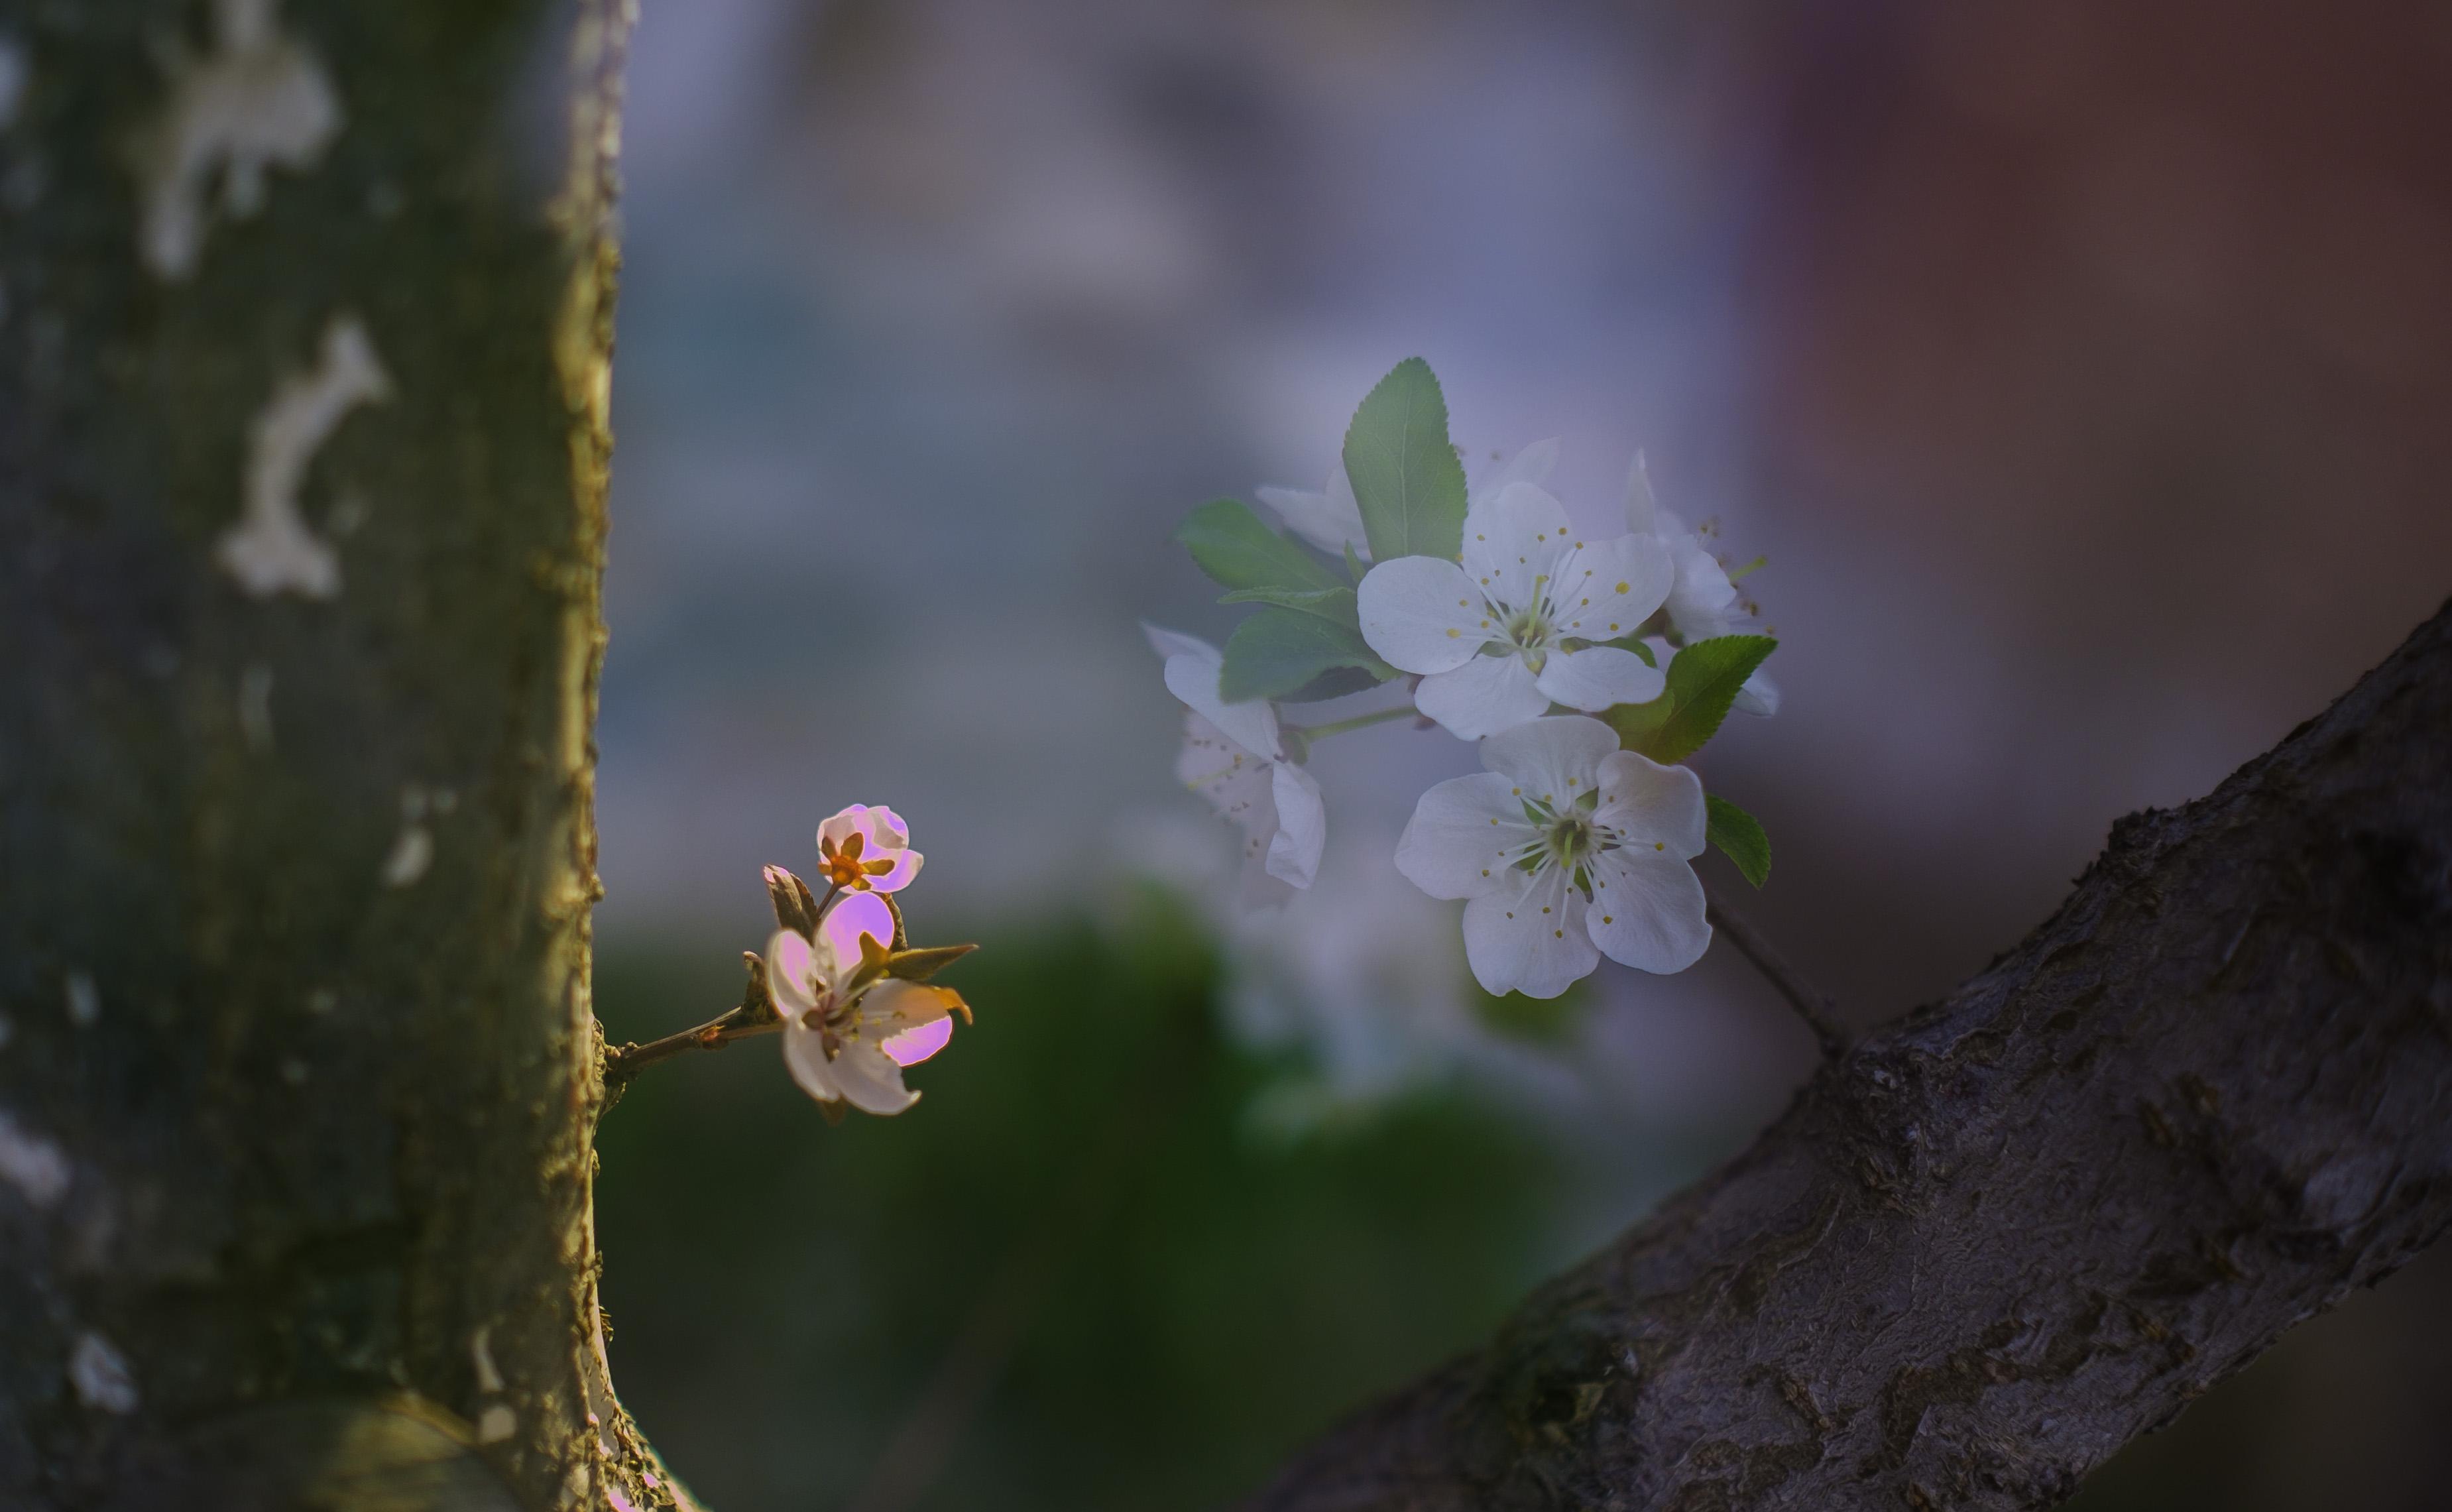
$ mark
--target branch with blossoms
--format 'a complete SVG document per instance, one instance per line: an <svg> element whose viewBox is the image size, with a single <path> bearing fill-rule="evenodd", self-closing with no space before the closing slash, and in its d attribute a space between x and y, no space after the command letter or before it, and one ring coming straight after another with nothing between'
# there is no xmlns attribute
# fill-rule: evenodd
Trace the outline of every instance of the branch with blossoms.
<svg viewBox="0 0 2452 1512"><path fill-rule="evenodd" d="M1395 869L1433 898L1462 901L1467 964L1486 991L1553 999L1608 959L1652 973L1680 972L1703 956L1718 925L1774 984L1830 1052L1846 1043L1827 999L1807 985L1696 876L1693 861L1716 845L1758 888L1770 872L1770 846L1761 824L1686 766L1733 710L1770 716L1780 696L1761 668L1777 645L1737 586L1762 560L1733 567L1717 554L1712 526L1691 528L1655 498L1639 453L1628 474L1621 533L1580 530L1546 485L1558 458L1555 440L1536 443L1471 485L1449 436L1445 398L1427 363L1409 358L1374 388L1353 417L1340 460L1319 491L1259 488L1291 535L1234 499L1197 508L1177 537L1232 603L1257 606L1223 647L1149 627L1169 690L1188 707L1177 775L1243 832L1246 902L1264 905L1313 885L1326 839L1326 803L1305 761L1321 739L1403 718L1476 745L1485 771L1437 784L1421 796L1394 851ZM1404 701L1326 724L1296 726L1283 709L1402 681Z"/></svg>
<svg viewBox="0 0 2452 1512"><path fill-rule="evenodd" d="M917 878L924 857L910 845L906 824L890 807L853 805L826 820L818 831L823 896L784 867L767 866L762 873L778 925L764 957L744 951L747 979L740 1005L705 1023L643 1044L629 1044L605 1051L602 1070L608 1106L645 1067L691 1051L720 1049L742 1039L780 1033L785 1064L797 1083L818 1102L830 1122L839 1122L846 1105L880 1117L901 1113L920 1099L902 1081L902 1070L933 1056L950 1041L954 1017L971 1022L971 1009L959 993L928 982L939 969L976 948L972 944L913 948L896 895Z"/></svg>

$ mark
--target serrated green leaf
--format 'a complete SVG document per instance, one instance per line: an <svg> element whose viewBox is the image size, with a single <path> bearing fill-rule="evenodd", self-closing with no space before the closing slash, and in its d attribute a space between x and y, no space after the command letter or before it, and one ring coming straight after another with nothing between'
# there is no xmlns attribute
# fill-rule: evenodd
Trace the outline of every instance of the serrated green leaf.
<svg viewBox="0 0 2452 1512"><path fill-rule="evenodd" d="M1241 622L1227 642L1220 682L1221 696L1230 704L1256 698L1284 698L1303 690L1322 674L1337 668L1357 668L1381 681L1399 674L1372 652L1357 632L1315 615L1271 606Z"/></svg>
<svg viewBox="0 0 2452 1512"><path fill-rule="evenodd" d="M1398 364L1361 403L1347 432L1342 454L1375 563L1406 555L1426 555L1453 560L1459 553L1468 495L1464 470L1449 438L1448 410L1437 380L1422 358L1410 358Z"/></svg>
<svg viewBox="0 0 2452 1512"><path fill-rule="evenodd" d="M1272 529L1246 506L1235 500L1219 499L1196 508L1175 534L1205 573L1229 589L1273 588L1313 591L1340 586L1333 571L1295 542Z"/></svg>
<svg viewBox="0 0 2452 1512"><path fill-rule="evenodd" d="M1619 706L1602 716L1617 730L1622 746L1661 763L1679 763L1703 746L1720 727L1743 684L1776 647L1776 640L1765 636L1744 635L1719 637L1691 643L1678 651L1668 669L1664 695L1649 704Z"/></svg>
<svg viewBox="0 0 2452 1512"><path fill-rule="evenodd" d="M1221 596L1220 603L1263 603L1313 615L1359 633L1357 594L1353 587L1338 587L1328 588L1300 590L1278 588L1256 588L1241 589Z"/></svg>
<svg viewBox="0 0 2452 1512"><path fill-rule="evenodd" d="M1759 888L1768 877L1771 860L1770 843L1761 824L1740 806L1716 795L1707 795L1707 839L1730 857L1751 885Z"/></svg>

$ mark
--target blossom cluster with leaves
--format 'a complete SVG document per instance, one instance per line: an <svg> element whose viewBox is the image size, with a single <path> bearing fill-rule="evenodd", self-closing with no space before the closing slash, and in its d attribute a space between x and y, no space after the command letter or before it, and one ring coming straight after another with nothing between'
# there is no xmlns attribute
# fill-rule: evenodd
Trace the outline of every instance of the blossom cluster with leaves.
<svg viewBox="0 0 2452 1512"><path fill-rule="evenodd" d="M1235 499L1196 508L1177 536L1230 603L1255 606L1220 648L1188 635L1150 627L1168 688L1187 708L1177 776L1243 832L1247 901L1313 885L1326 839L1326 803L1305 759L1319 739L1407 715L1477 746L1485 771L1438 784L1422 794L1394 851L1395 869L1432 897L1462 901L1467 963L1486 991L1554 998L1607 958L1651 972L1679 972L1701 956L1712 936L1694 860L1715 844L1759 886L1770 862L1762 826L1682 766L1716 733L1730 709L1769 715L1779 698L1760 667L1776 645L1736 586L1760 561L1733 569L1715 552L1712 527L1691 528L1655 499L1639 455L1628 475L1622 531L1581 530L1548 487L1558 443L1539 442L1473 485L1450 439L1445 398L1427 363L1409 358L1372 389L1348 428L1340 461L1318 492L1269 487L1257 492L1291 535ZM1403 680L1405 705L1317 725L1297 725L1283 709Z"/></svg>

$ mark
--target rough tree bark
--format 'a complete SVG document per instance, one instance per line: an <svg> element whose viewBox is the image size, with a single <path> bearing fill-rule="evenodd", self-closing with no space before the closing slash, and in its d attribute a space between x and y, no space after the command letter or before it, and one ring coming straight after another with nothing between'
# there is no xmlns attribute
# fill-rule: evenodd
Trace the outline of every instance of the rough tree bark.
<svg viewBox="0 0 2452 1512"><path fill-rule="evenodd" d="M592 752L613 263L609 202L624 1L10 0L0 8L0 1505L30 1509L369 1505L469 1509L665 1504L603 1380L589 1201L598 1044L588 991ZM566 163L540 168L524 109L568 59Z"/></svg>
<svg viewBox="0 0 2452 1512"><path fill-rule="evenodd" d="M589 1136L603 1096L587 978L591 765L611 302L610 175L623 1L10 0L0 8L0 1503L12 1508L602 1508L686 1505L611 1400L594 1290ZM1751 1151L1531 1303L1495 1343L1339 1429L1258 1501L1264 1508L2023 1506L2040 1503L2312 1311L2403 1262L2452 1217L2452 619L2442 615L2334 710L2198 806L2127 821L2061 914L1978 981L1830 1065ZM549 185L523 177L509 112L524 70L547 52L573 56L568 163Z"/></svg>
<svg viewBox="0 0 2452 1512"><path fill-rule="evenodd" d="M1493 1342L1333 1430L1251 1504L1267 1512L1477 1509L2028 1508L2064 1499L2086 1472L2265 1349L2288 1327L2392 1272L2452 1224L2452 605L2329 710L2186 808L2126 817L2058 914L1977 978L1825 1066L1779 1123L1735 1161L1529 1302Z"/></svg>

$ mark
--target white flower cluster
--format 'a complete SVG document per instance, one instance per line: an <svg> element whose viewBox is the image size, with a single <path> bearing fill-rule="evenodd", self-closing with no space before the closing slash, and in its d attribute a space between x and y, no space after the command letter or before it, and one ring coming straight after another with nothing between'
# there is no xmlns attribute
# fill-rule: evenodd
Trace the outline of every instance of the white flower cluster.
<svg viewBox="0 0 2452 1512"><path fill-rule="evenodd" d="M1269 605L1221 649L1187 635L1150 628L1169 689L1188 707L1177 775L1244 833L1247 901L1313 885L1326 836L1321 786L1301 763L1317 739L1409 713L1478 746L1484 772L1438 783L1421 796L1394 851L1395 869L1432 897L1464 901L1463 932L1470 969L1487 991L1553 998L1607 958L1653 973L1679 972L1700 957L1712 936L1693 861L1717 839L1758 883L1769 855L1758 826L1677 763L1711 734L1728 708L1770 714L1779 695L1757 668L1774 642L1745 631L1750 610L1709 540L1656 502L1640 457L1628 476L1624 532L1601 537L1578 529L1547 487L1558 443L1542 441L1470 488L1445 442L1445 406L1427 368L1414 361L1393 372L1358 413L1342 462L1320 491L1258 490L1296 537L1345 564L1344 581L1234 504L1206 506L1182 538L1234 601ZM1278 705L1408 677L1411 706L1308 727L1292 725ZM1435 422L1435 449L1420 448L1414 434L1426 410ZM1406 429L1373 428L1401 400Z"/></svg>

